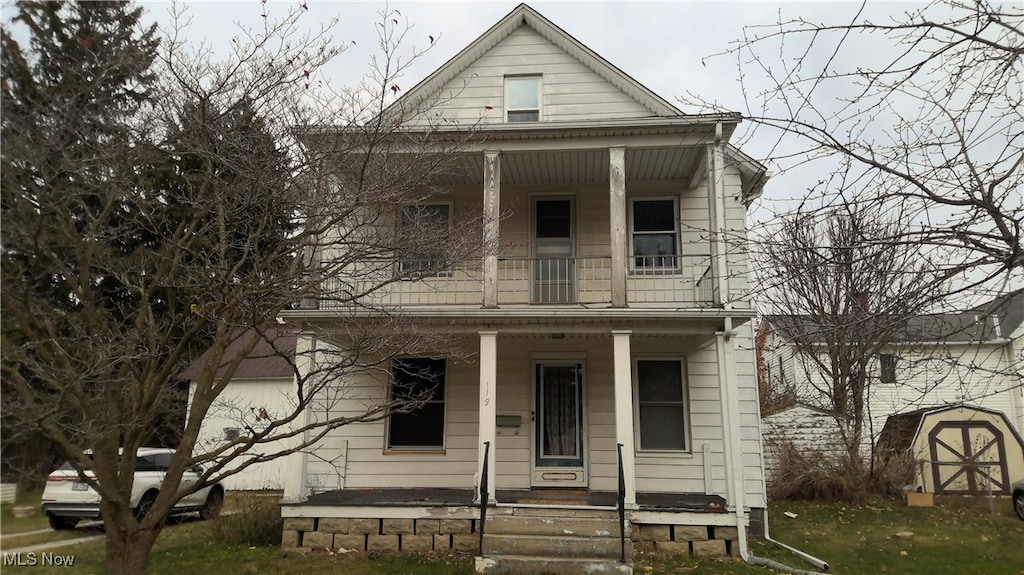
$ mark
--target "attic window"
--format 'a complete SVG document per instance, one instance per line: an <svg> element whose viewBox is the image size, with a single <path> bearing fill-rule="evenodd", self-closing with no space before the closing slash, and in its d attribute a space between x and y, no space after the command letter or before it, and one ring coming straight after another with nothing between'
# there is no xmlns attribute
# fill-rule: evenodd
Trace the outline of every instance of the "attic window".
<svg viewBox="0 0 1024 575"><path fill-rule="evenodd" d="M540 76L515 76L505 78L506 88L505 98L507 118L507 122L535 122L540 120L540 93L541 87Z"/></svg>

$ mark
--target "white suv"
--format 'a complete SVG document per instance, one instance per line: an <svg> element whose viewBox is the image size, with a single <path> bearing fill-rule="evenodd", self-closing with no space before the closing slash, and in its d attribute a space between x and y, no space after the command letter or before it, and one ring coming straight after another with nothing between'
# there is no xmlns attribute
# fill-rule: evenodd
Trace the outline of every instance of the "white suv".
<svg viewBox="0 0 1024 575"><path fill-rule="evenodd" d="M100 495L86 483L79 480L78 474L71 465L66 463L49 475L42 497L41 510L48 518L52 529L73 529L80 519L100 519ZM131 499L131 504L137 516L144 516L152 505L162 485L165 474L175 450L164 448L145 448L138 449ZM199 490L178 500L171 514L177 514L198 511L203 519L215 518L219 515L224 499L224 489L219 483ZM181 489L198 480L203 469L197 466L184 472L181 481Z"/></svg>

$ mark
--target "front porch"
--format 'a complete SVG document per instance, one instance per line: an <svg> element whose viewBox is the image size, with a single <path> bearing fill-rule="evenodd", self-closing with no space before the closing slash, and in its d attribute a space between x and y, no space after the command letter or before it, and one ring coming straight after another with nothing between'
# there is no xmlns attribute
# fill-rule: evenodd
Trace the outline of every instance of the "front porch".
<svg viewBox="0 0 1024 575"><path fill-rule="evenodd" d="M488 506L483 520L472 489L429 488L400 489L342 489L313 494L305 502L282 505L282 516L286 519L282 545L287 549L306 551L321 549L357 551L460 552L477 554L478 573L502 573L509 569L543 572L575 572L583 568L592 573L630 573L633 549L702 556L725 556L738 554L738 531L735 514L726 511L724 499L717 495L637 492L637 508L626 510L620 532L616 492L575 489L499 489L494 494L496 502Z"/></svg>
<svg viewBox="0 0 1024 575"><path fill-rule="evenodd" d="M313 494L305 502L295 503L295 507L362 507L454 507L475 505L475 489L441 488L370 488L334 490ZM601 491L581 489L556 489L497 489L494 494L496 507L535 506L545 507L600 508L615 509L617 493L612 491ZM656 511L717 513L725 511L726 500L717 495L686 493L638 492L636 511Z"/></svg>

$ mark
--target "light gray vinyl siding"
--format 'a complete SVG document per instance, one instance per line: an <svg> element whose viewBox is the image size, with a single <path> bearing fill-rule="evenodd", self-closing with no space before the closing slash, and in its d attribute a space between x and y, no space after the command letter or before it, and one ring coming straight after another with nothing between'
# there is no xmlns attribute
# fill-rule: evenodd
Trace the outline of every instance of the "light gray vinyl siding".
<svg viewBox="0 0 1024 575"><path fill-rule="evenodd" d="M433 106L425 116L439 116L465 124L483 121L494 123L505 121L504 95L504 78L508 75L542 75L541 121L561 121L647 117L654 116L652 112L589 69L582 63L526 26L518 29L481 57L442 89L436 100L431 100Z"/></svg>
<svg viewBox="0 0 1024 575"><path fill-rule="evenodd" d="M498 337L497 415L519 415L523 423L520 428L499 428L496 440L497 489L529 489L533 427L531 420L533 375L532 366L535 360L580 361L585 364L586 441L590 490L615 491L617 484L615 411L611 336L599 334L552 339L546 334ZM448 362L445 453L388 453L384 448L386 428L383 422L352 424L335 431L336 438L348 441L344 483L345 488L394 487L432 487L473 488L477 465L479 365L473 361ZM631 344L633 356L684 357L688 366L692 453L638 453L636 460L637 489L641 491L705 493L703 444L708 444L713 470L711 492L726 496L720 397L715 345L701 346L690 339L634 337ZM748 491L747 505L756 507L765 505L760 470L756 393L749 344L736 345L736 373L742 413L740 420L743 473ZM385 398L385 382L367 376L351 382L333 412L355 414ZM746 325L738 327L738 340L749 343L749 330ZM327 472L310 457L309 474ZM466 351L475 352L474 342L466 341Z"/></svg>

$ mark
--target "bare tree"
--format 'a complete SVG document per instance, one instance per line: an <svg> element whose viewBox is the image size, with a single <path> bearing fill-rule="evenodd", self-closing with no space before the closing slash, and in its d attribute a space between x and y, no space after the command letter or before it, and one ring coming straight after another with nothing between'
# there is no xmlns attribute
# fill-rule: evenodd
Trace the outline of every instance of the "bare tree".
<svg viewBox="0 0 1024 575"><path fill-rule="evenodd" d="M904 343L908 321L925 311L941 284L935 283L935 271L919 251L888 240L902 233L899 224L872 210L843 208L811 213L795 212L779 219L771 239L762 239L754 257L762 290L758 301L769 325L790 348L796 370L795 396L802 401L830 413L838 424L841 446L852 469L860 469L862 442L870 420L867 405L869 390L880 379L879 356Z"/></svg>
<svg viewBox="0 0 1024 575"><path fill-rule="evenodd" d="M248 467L308 447L336 427L416 408L423 398L409 396L368 406L365 412L307 419L304 412L344 393L346 382L362 373L382 373L397 353L459 354L439 330L419 330L390 318L386 293L400 282L480 259L480 214L463 214L449 227L410 207L444 193L438 178L459 171L459 153L474 137L474 126L457 126L430 111L436 100L400 108L393 106L403 72L424 50L409 47L411 26L396 12L383 13L377 25L380 49L363 85L331 91L320 69L344 49L331 43L328 30L300 32L301 7L280 20L266 17L263 29L242 31L223 60L181 41L181 26L168 30L159 44L154 29L138 29L140 8L120 3L20 3L15 21L32 36L27 50L3 31L3 411L19 413L12 435L35 433L54 443L88 485L101 495L110 573L145 572L148 554L176 500ZM296 375L290 409L248 420L244 434L218 445L196 445L201 423L241 362L258 345L288 362ZM147 443L154 421L181 397L173 390L177 374L204 350L208 360L194 384L182 438L157 497L135 508L131 499L135 450ZM318 356L281 347L276 337L278 312L300 306L321 306L375 317L319 332ZM200 481L182 487L182 473L198 464L204 466ZM260 448L258 458L241 456Z"/></svg>
<svg viewBox="0 0 1024 575"><path fill-rule="evenodd" d="M953 292L982 288L1004 294L1008 283L1019 282L1024 261L1021 233L1024 220L1024 109L1021 90L1024 49L1024 13L1019 4L942 0L883 18L865 16L879 12L865 2L848 22L827 23L798 18L752 27L723 56L735 57L746 100L745 119L752 144L769 143L767 162L780 173L795 170L809 178L807 191L781 206L784 213L801 201L809 205L864 204L881 213L896 209L909 223L890 242L929 247L943 267L939 278L959 278L950 285ZM688 95L686 103L718 109L715 105Z"/></svg>

